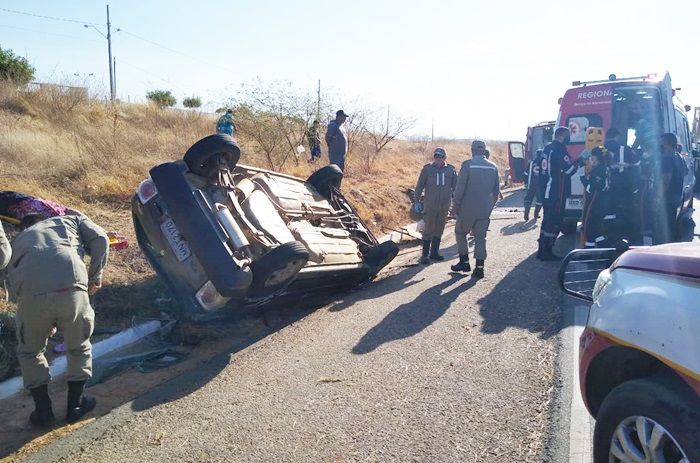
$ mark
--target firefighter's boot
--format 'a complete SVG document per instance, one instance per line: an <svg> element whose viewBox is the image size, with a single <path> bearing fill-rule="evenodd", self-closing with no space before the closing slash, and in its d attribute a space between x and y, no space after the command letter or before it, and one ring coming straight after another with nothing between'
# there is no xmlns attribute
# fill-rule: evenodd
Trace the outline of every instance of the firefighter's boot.
<svg viewBox="0 0 700 463"><path fill-rule="evenodd" d="M35 410L30 413L30 422L34 425L41 428L51 428L55 422L55 419L52 408L52 404L48 392L48 385L43 385L30 389L35 405Z"/></svg>
<svg viewBox="0 0 700 463"><path fill-rule="evenodd" d="M456 264L451 266L451 270L457 272L469 272L471 271L471 267L469 263L468 255L464 254L466 255L459 255L459 262Z"/></svg>
<svg viewBox="0 0 700 463"><path fill-rule="evenodd" d="M431 242L431 248L429 258L436 261L440 262L445 260L444 256L440 255L439 252L439 248L441 239L438 237L434 237Z"/></svg>
<svg viewBox="0 0 700 463"><path fill-rule="evenodd" d="M421 265L422 264L428 264L430 263L429 254L430 250L431 242L430 240L423 240L422 243L422 256L420 260Z"/></svg>
<svg viewBox="0 0 700 463"><path fill-rule="evenodd" d="M68 381L67 411L66 420L69 423L73 423L81 419L85 415L94 409L96 405L96 400L94 397L84 396L83 392L86 381Z"/></svg>
<svg viewBox="0 0 700 463"><path fill-rule="evenodd" d="M561 261L562 258L553 253L553 247L555 240L551 238L541 238L542 242L542 249L540 253L539 259L545 261Z"/></svg>
<svg viewBox="0 0 700 463"><path fill-rule="evenodd" d="M475 268L472 274L473 279L474 278L483 278L484 276L484 260L480 260L476 260Z"/></svg>

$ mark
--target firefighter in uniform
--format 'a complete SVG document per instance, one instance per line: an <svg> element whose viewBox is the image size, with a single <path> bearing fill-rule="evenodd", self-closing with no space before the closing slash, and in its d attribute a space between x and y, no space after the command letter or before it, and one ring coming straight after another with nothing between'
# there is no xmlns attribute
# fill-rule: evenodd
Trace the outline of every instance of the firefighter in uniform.
<svg viewBox="0 0 700 463"><path fill-rule="evenodd" d="M566 199L570 194L570 179L578 169L577 163L572 162L565 145L570 141L570 130L565 127L558 127L555 131L554 140L544 148L543 171L547 172L543 177L546 181L544 195L544 216L541 228L537 258L546 261L561 259L551 251L561 230L565 208Z"/></svg>
<svg viewBox="0 0 700 463"><path fill-rule="evenodd" d="M585 248L606 247L607 243L606 227L604 225L605 218L608 216L609 202L608 165L608 153L601 147L596 147L591 152L590 158L591 166L591 170L582 180L585 190L585 208L583 212L583 228L585 236Z"/></svg>
<svg viewBox="0 0 700 463"><path fill-rule="evenodd" d="M485 143L480 140L474 140L471 145L472 159L466 161L462 164L457 181L453 202L453 211L457 218L455 232L459 256L459 263L450 267L454 271L471 271L468 254L467 234L472 231L475 239L474 257L476 261L472 277L479 278L484 277L484 263L487 256L486 245L486 237L490 220L490 215L497 200L500 190L498 169L496 165L485 158L484 153L486 149Z"/></svg>
<svg viewBox="0 0 700 463"><path fill-rule="evenodd" d="M23 231L13 240L13 254L8 269L9 292L17 302L17 319L18 357L25 386L31 393L35 403L35 409L30 416L31 423L40 427L50 427L55 422L47 385L51 379L48 363L44 355L48 337L54 325L62 331L66 347L68 392L66 422L75 422L95 407L95 398L83 396L84 385L92 374L92 355L90 339L94 325L94 313L88 297L101 286L101 275L108 258L109 240L105 232L85 216L69 215L46 219L37 213L25 217L19 225ZM90 266L86 266L82 258L85 253L90 255Z"/></svg>
<svg viewBox="0 0 700 463"><path fill-rule="evenodd" d="M543 150L539 148L536 152L535 157L528 163L528 167L525 173L527 180L527 192L524 201L524 220L529 221L529 215L533 199L535 203L535 209L534 218L538 219L540 215L540 211L542 207L542 197L543 191L540 187L541 179L541 166L543 158Z"/></svg>
<svg viewBox="0 0 700 463"><path fill-rule="evenodd" d="M455 168L446 162L446 151L442 148L436 148L433 157L433 162L425 165L421 171L415 190L414 197L415 202L419 202L424 193L423 206L424 213L423 218L425 225L422 233L423 249L421 263L428 264L430 260L443 261L444 257L439 254L440 243L449 211L453 192L457 181L457 174Z"/></svg>
<svg viewBox="0 0 700 463"><path fill-rule="evenodd" d="M605 148L609 151L610 161L609 172L610 210L606 217L605 223L606 233L610 245L614 245L624 238L631 244L642 244L642 227L639 213L641 188L640 159L638 152L620 142L620 132L615 128L611 128L606 132Z"/></svg>

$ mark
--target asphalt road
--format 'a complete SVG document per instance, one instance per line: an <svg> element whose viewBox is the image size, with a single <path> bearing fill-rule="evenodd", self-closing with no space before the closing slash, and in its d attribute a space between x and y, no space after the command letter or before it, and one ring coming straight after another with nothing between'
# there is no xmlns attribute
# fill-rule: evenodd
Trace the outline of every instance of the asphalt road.
<svg viewBox="0 0 700 463"><path fill-rule="evenodd" d="M490 226L485 280L450 273L449 266L457 255L451 228L446 232L443 252L450 260L425 266L417 265L417 249L405 249L378 281L352 292L333 296L331 303L312 312L308 302L286 300L285 307L260 312L269 331L249 339L238 328L229 348L199 367L118 408L34 454L26 461L197 461L368 461L491 462L536 461L589 463L592 423L579 398L576 361L578 339L588 307L560 294L556 285L557 263L542 263L534 258L539 223L520 221L521 190L506 198ZM561 255L574 245L564 238L556 244Z"/></svg>
<svg viewBox="0 0 700 463"><path fill-rule="evenodd" d="M419 255L411 250L398 258L383 278L351 293L336 295L334 302L290 323L251 345L244 343L218 355L201 367L155 389L37 452L26 461L330 461L334 462L357 461L560 461L550 443L551 403L555 399L557 337L567 323L559 305L555 263L542 263L534 258L538 223L520 221L520 213L498 212L490 226L485 280L450 273L449 266L457 254L450 228L446 234L444 255L450 260L426 266L414 265ZM505 206L520 204L518 194L506 200ZM301 303L288 310L304 310Z"/></svg>

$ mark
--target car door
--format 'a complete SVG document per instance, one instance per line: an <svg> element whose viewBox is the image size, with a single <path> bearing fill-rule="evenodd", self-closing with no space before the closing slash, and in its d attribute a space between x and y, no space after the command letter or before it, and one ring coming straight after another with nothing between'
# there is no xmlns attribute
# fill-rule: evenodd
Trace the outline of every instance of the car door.
<svg viewBox="0 0 700 463"><path fill-rule="evenodd" d="M512 142L508 142L508 154L510 170L510 177L512 182L516 183L520 183L524 181L524 173L526 168L525 151L525 144L521 142Z"/></svg>

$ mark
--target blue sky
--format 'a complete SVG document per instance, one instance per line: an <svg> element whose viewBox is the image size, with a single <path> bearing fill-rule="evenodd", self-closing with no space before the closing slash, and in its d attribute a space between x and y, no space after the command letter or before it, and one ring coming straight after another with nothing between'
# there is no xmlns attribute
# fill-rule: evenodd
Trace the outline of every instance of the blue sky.
<svg viewBox="0 0 700 463"><path fill-rule="evenodd" d="M669 70L684 102L700 106L700 65L696 57L700 3L695 0L621 0L565 2L560 0L502 1L402 1L356 0L352 2L312 1L154 1L115 0L110 3L112 25L123 30L113 33L113 53L117 62L117 94L122 100L142 101L148 89L170 89L180 101L184 96L197 95L213 105L234 95L242 82L286 80L314 92L318 81L349 103L359 97L374 107L390 105L393 111L418 118L412 134L429 134L434 120L436 135L452 137L478 136L490 139L523 139L527 125L556 118L557 101L573 80L605 79L611 72L623 77ZM93 28L84 28L81 22L90 22L106 33L105 3L83 0L1 0L0 8L70 19L79 22L58 21L0 11L0 45L28 58L37 69L38 81L84 83L107 94L109 78L106 40Z"/></svg>

